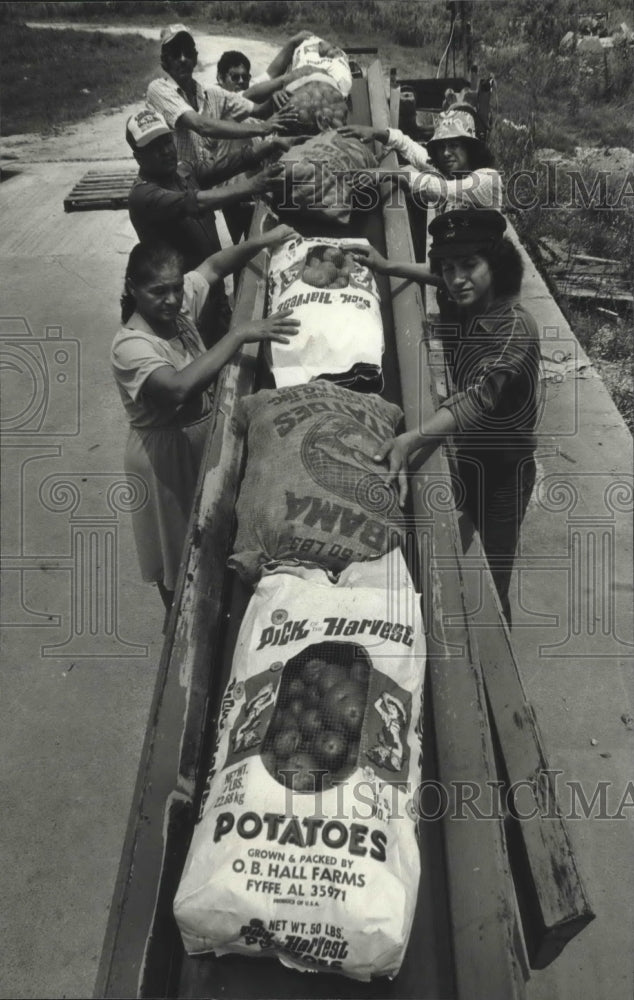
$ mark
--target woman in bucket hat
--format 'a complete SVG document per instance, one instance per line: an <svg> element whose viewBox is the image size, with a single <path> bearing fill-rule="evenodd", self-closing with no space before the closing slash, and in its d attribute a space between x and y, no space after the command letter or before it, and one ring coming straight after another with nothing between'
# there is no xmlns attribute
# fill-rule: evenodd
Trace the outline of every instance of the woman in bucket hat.
<svg viewBox="0 0 634 1000"><path fill-rule="evenodd" d="M398 129L375 129L370 126L348 125L338 130L345 136L353 136L367 142L376 140L400 154L409 163L398 172L406 180L414 201L425 206L433 206L439 211L470 207L501 210L503 193L500 175L493 165L493 156L484 142L476 134L476 110L468 103L454 105L440 115L434 134L424 147ZM379 171L377 179L384 173L393 176L395 171Z"/></svg>
<svg viewBox="0 0 634 1000"><path fill-rule="evenodd" d="M425 425L387 441L375 457L379 461L389 458L389 476L398 480L401 505L406 501L408 460L415 454L417 467L450 436L453 440L456 460L458 505L466 510L480 534L505 617L510 626L509 585L520 528L535 482L535 430L539 407L539 331L534 319L519 302L523 263L517 249L504 233L506 223L500 212L483 209L462 209L438 215L429 226L433 241L430 253L432 271L455 303L457 320L453 328L438 331L444 336L453 391ZM370 265L393 276L413 277L413 265L382 260L386 267L376 267L376 259L370 258Z"/></svg>

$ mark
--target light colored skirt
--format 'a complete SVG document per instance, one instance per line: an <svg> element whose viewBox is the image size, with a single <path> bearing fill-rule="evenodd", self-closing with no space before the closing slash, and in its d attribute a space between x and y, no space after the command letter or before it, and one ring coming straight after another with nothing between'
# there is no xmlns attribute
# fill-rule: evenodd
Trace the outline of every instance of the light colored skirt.
<svg viewBox="0 0 634 1000"><path fill-rule="evenodd" d="M199 471L206 439L211 425L211 414L197 422L183 427L143 428L130 427L124 461L125 472L141 478L147 489L147 499L140 509L132 513L133 530L142 577L147 582L161 582L169 590L174 590L180 564Z"/></svg>

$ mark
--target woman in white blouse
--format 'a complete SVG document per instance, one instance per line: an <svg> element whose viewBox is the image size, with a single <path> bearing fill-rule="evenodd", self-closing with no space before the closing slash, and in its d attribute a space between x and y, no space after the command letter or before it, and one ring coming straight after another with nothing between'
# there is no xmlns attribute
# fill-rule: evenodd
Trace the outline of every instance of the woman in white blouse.
<svg viewBox="0 0 634 1000"><path fill-rule="evenodd" d="M481 208L501 210L503 197L501 176L493 166L493 157L485 143L476 136L474 110L464 104L456 105L441 114L434 134L424 147L398 129L376 129L372 126L348 125L337 130L344 136L357 138L367 142L375 140L398 153L407 163L398 173L406 179L414 201L441 211L463 208Z"/></svg>

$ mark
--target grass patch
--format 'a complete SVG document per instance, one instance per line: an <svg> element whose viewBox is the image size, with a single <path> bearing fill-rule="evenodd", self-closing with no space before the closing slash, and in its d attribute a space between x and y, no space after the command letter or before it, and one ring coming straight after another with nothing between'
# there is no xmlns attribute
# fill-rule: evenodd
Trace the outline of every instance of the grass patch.
<svg viewBox="0 0 634 1000"><path fill-rule="evenodd" d="M57 126L80 120L97 111L134 102L142 98L148 83L157 75L157 45L139 35L116 36L101 32L39 29L13 23L4 25L3 54L0 76L3 98L2 132L5 136L23 132L52 130Z"/></svg>
<svg viewBox="0 0 634 1000"><path fill-rule="evenodd" d="M631 432L634 433L634 394L631 316L608 317L589 308L573 307L569 309L569 318L578 340L589 356L602 378L614 402Z"/></svg>

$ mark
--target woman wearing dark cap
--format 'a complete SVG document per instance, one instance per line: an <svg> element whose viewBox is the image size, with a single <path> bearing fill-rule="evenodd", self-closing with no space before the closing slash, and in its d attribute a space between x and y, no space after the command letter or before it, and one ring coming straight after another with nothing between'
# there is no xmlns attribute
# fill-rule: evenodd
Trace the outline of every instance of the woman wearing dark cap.
<svg viewBox="0 0 634 1000"><path fill-rule="evenodd" d="M431 224L431 267L456 305L457 322L446 345L453 391L424 426L387 441L375 457L378 462L389 456L390 478L398 478L401 505L406 501L408 461L417 454L417 466L449 437L453 438L462 493L457 502L466 509L480 534L507 622L511 622L508 592L519 531L535 481L535 431L539 402L539 334L536 322L518 300L522 276L522 258L504 231L506 223L501 213L487 210L464 209L438 215ZM375 254L363 259L376 269L392 275L415 278L414 270L423 266L389 262Z"/></svg>

